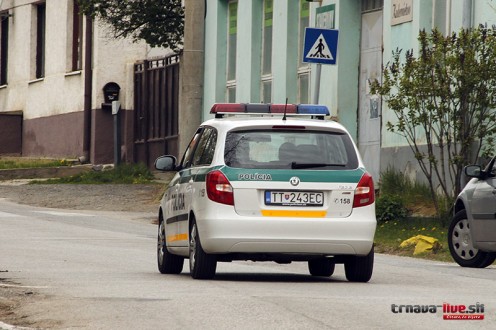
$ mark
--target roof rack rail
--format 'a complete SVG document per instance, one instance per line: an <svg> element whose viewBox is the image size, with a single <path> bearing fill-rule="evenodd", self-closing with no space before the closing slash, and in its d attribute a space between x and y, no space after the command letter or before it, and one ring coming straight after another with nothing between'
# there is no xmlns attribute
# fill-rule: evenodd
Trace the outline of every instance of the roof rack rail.
<svg viewBox="0 0 496 330"><path fill-rule="evenodd" d="M221 118L225 115L275 115L298 116L310 116L315 117L318 119L324 119L325 117L330 115L328 108L324 105L302 104L275 104L253 103L217 103L212 106L210 113L215 114L215 118Z"/></svg>

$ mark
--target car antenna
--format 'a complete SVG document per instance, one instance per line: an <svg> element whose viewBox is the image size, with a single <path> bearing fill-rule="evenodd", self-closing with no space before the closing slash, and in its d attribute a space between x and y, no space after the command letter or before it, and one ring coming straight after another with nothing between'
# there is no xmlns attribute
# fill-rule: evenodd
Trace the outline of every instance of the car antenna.
<svg viewBox="0 0 496 330"><path fill-rule="evenodd" d="M287 108L288 98L286 98L286 101L284 109L284 114L282 120L285 121L286 121L286 112Z"/></svg>

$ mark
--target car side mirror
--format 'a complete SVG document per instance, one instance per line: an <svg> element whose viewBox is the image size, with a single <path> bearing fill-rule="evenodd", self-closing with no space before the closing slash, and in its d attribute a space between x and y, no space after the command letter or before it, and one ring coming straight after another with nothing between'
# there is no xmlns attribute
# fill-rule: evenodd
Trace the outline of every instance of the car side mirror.
<svg viewBox="0 0 496 330"><path fill-rule="evenodd" d="M165 155L167 156L162 156L158 157L155 161L155 168L160 171L172 171L176 170L176 158L173 156Z"/></svg>
<svg viewBox="0 0 496 330"><path fill-rule="evenodd" d="M484 172L482 170L481 166L477 165L469 165L464 168L464 171L467 176L467 177L476 178L480 178L482 177Z"/></svg>

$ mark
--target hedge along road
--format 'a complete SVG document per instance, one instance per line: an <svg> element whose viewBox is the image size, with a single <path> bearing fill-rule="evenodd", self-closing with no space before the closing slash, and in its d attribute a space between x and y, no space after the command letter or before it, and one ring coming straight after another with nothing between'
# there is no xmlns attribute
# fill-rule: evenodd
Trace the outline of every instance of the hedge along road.
<svg viewBox="0 0 496 330"><path fill-rule="evenodd" d="M443 263L393 256L377 255L374 274L369 284L346 282L342 265L337 265L335 274L330 278L310 277L305 263L284 264L243 262L220 263L216 277L209 281L191 280L187 264L181 275L160 275L156 267L156 226L150 222L151 213L51 209L15 204L0 198L0 276L3 284L22 286L23 298L13 317L6 317L0 321L38 328L130 329L135 328L200 329L242 329L391 328L414 328L433 327L444 329L496 328L496 297L493 290L496 286L496 269L494 265L486 269L464 269L453 263ZM454 305L484 305L483 320L443 320L443 303ZM432 309L422 313L407 313L407 307L426 306ZM7 286L0 286L0 296L7 290Z"/></svg>

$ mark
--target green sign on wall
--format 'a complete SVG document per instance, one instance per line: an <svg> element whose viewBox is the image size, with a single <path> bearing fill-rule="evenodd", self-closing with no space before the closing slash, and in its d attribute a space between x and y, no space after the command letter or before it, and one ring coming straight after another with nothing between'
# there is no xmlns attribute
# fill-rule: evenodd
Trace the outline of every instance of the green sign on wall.
<svg viewBox="0 0 496 330"><path fill-rule="evenodd" d="M326 29L334 29L335 27L335 4L319 7L316 10L316 27Z"/></svg>

